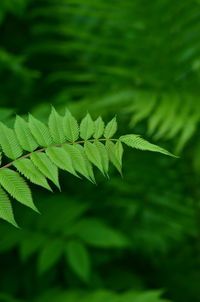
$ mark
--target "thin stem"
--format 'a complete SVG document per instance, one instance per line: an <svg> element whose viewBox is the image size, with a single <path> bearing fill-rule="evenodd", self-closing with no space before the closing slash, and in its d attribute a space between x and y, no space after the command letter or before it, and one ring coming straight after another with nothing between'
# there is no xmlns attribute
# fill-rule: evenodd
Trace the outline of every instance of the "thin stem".
<svg viewBox="0 0 200 302"><path fill-rule="evenodd" d="M69 142L61 144L52 145L44 148L39 149L22 156L7 164L1 167L0 168L1 169L9 168L11 166L15 163L15 161L26 158L30 157L33 153L44 152L47 148L52 147L62 147L64 145L81 144L85 143L86 142L106 141L118 141L118 139L108 139L104 138L106 139L98 139L82 140L74 142Z"/></svg>

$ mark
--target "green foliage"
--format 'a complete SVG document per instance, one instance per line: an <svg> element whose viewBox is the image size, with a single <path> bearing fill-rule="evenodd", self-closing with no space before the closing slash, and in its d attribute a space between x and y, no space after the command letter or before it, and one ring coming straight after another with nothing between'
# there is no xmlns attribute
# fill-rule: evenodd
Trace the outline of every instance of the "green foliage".
<svg viewBox="0 0 200 302"><path fill-rule="evenodd" d="M120 141L124 143L133 148L135 148L141 150L146 150L154 152L159 152L168 155L173 156L172 154L162 148L157 148L159 147L146 141L139 136L137 135L131 134L129 135L121 136L120 139Z"/></svg>
<svg viewBox="0 0 200 302"><path fill-rule="evenodd" d="M95 122L94 125L95 129L94 131L94 135L93 135L95 139L98 139L103 135L104 131L105 124L101 117L98 117Z"/></svg>
<svg viewBox="0 0 200 302"><path fill-rule="evenodd" d="M80 145L66 145L62 147L66 150L67 154L69 154L72 160L75 170L87 179L94 183L95 183L95 180L92 166L86 155L84 148Z"/></svg>
<svg viewBox="0 0 200 302"><path fill-rule="evenodd" d="M76 100L69 105L81 111L91 108L101 110L113 112L116 107L129 115L131 128L144 119L148 121L149 133L154 134L156 139L162 138L167 139L176 138L177 153L181 150L196 131L200 120L199 111L198 88L199 74L199 54L198 50L199 32L199 21L196 15L199 8L199 1L193 1L189 3L177 0L174 6L171 0L166 0L161 3L157 0L150 4L148 0L138 1L128 1L125 5L118 0L114 10L113 3L102 0L98 0L95 4L90 0L83 5L82 1L75 1L67 0L55 2L50 0L33 2L29 0L3 0L0 9L0 19L4 19L9 12L14 18L16 26L14 30L19 37L17 41L9 41L3 38L0 52L1 73L3 81L2 98L3 105L10 104L24 104L25 112L37 102L55 103L62 106L70 100ZM31 39L27 39L27 31L20 31L25 23ZM163 15L161 20L154 15ZM10 35L9 28L4 34ZM5 28L9 20L5 19ZM30 101L26 102L27 94Z"/></svg>
<svg viewBox="0 0 200 302"><path fill-rule="evenodd" d="M16 221L20 222L21 229L15 228L4 221L0 220L0 301L5 302L83 302L118 301L151 302L169 300L175 302L199 302L200 206L200 155L199 130L200 113L199 90L200 71L199 42L200 35L199 15L200 1L166 0L161 1L137 0L95 0L0 0L0 122L0 167L13 163L5 171L11 171L9 193L0 185L0 217L16 226ZM18 190L18 180L26 179L36 206L43 215L38 215L20 203L30 201L30 196L19 203L12 200L10 192L21 198L28 189ZM144 149L166 153L162 148L158 149L154 144L166 146L177 154L182 153L178 161L148 152L138 152ZM83 143L74 143L89 135L90 149L87 157ZM129 133L138 133L145 137L151 137L152 145L137 135ZM87 110L92 114L87 116L80 129L81 120ZM48 190L56 190L54 183L62 192L52 194ZM122 163L123 151L126 156L123 160L123 178L119 177L118 170L122 175ZM120 122L114 135L116 123L113 112ZM111 180L104 181L102 173ZM25 115L29 111L32 118ZM5 181L4 171L1 177ZM79 180L86 178L89 182Z"/></svg>
<svg viewBox="0 0 200 302"><path fill-rule="evenodd" d="M23 149L23 150L31 152L35 150L38 146L38 145L33 136L29 127L29 124L19 116L17 116L15 121L15 125L14 128L17 138L18 141Z"/></svg>
<svg viewBox="0 0 200 302"><path fill-rule="evenodd" d="M29 116L29 122L27 123L21 118L17 116L15 123L15 131L1 123L2 134L0 143L4 154L8 157L13 159L13 161L1 167L0 172L0 184L10 195L25 205L37 211L32 199L31 192L27 184L17 172L10 169L13 166L30 181L51 190L47 182L46 178L50 179L60 189L58 177L58 168L66 171L75 176L79 177L77 172L84 176L91 181L95 182L92 170L92 164L98 168L104 176L108 175L110 147L106 148L103 142L107 143L114 141L115 143L113 151L115 158L111 160L120 172L121 171L123 150L120 141L134 148L145 150L154 151L170 155L167 151L142 139L138 140L138 136L131 135L123 136L118 139L112 139L117 129L116 117L110 121L105 128L104 133L104 138L95 139L90 137L95 133L98 137L102 132L104 123L100 116L95 130L94 123L88 113L80 123L80 136L83 140L78 141L79 131L78 123L68 110L62 118L53 107L49 119L48 127L42 122L30 115ZM4 207L8 203L7 210L2 212L1 217L8 221L12 221L11 217L13 214L11 205L9 199L4 197ZM22 156L22 147L27 151L31 151L31 153L27 153ZM77 144L83 144L84 148L77 148ZM65 139L64 129L67 135L68 141ZM36 149L38 146L43 148ZM24 126L24 129L19 129Z"/></svg>
<svg viewBox="0 0 200 302"><path fill-rule="evenodd" d="M49 200L47 209L44 213L44 219L40 221L36 230L33 225L41 218L34 219L31 223L30 214L26 217L25 221L26 229L18 231L10 230L9 235L7 232L7 240L4 236L3 231L0 227L0 231L2 238L2 244L0 251L7 249L14 245L17 245L21 259L26 263L34 254L38 253L37 266L37 270L40 275L52 269L64 256L65 260L72 270L79 278L85 282L88 282L92 274L90 251L90 247L101 249L111 248L116 249L120 248L123 249L127 248L129 244L129 240L123 233L104 223L97 218L84 218L83 216L88 210L88 204L83 205L79 202L75 201L63 200L58 197L53 197ZM57 211L59 207L60 213L56 212L59 216L59 220L52 224L51 222L55 215L55 200L57 203ZM18 238L12 236L13 232L18 235Z"/></svg>
<svg viewBox="0 0 200 302"><path fill-rule="evenodd" d="M116 118L114 118L106 125L104 133L105 138L110 139L108 138L114 137L112 136L116 133L117 129L117 125Z"/></svg>
<svg viewBox="0 0 200 302"><path fill-rule="evenodd" d="M53 290L49 290L32 302L47 302L51 299L56 299L56 301L61 302L69 301L70 302L79 302L77 301L84 302L88 301L95 302L101 302L105 301L110 302L124 302L128 301L133 302L170 302L169 300L163 299L162 300L160 291L149 291L145 292L137 291L132 291L119 294L111 291L105 290L91 291L92 292L86 291L82 291L78 292L74 291L65 291ZM21 300L17 300L5 295L1 295L2 302L24 302Z"/></svg>
<svg viewBox="0 0 200 302"><path fill-rule="evenodd" d="M75 232L77 232L81 239L85 241L87 243L93 246L100 247L122 247L127 246L128 242L128 240L121 234L115 230L113 230L108 227L101 222L97 220L93 219L86 219L88 220L83 220L78 223L75 228Z"/></svg>
<svg viewBox="0 0 200 302"><path fill-rule="evenodd" d="M124 302L128 301L133 302L169 302L169 300L162 299L160 296L161 293L158 291L149 291L145 293L139 291L127 292L120 294L116 294L115 292L99 290L100 291L92 292L81 292L79 293L71 291L72 292L63 292L59 293L59 291L53 292L51 291L46 293L40 298L39 298L38 302L46 302L53 296L55 296L58 302L70 301L76 302L80 301L81 302L91 301L92 302L101 302L105 301L110 302Z"/></svg>
<svg viewBox="0 0 200 302"><path fill-rule="evenodd" d="M15 171L5 168L7 169L1 169L0 172L0 183L1 185L10 195L23 204L37 211L37 210L34 204L33 204L31 192L28 186L22 177ZM5 218L7 219L6 215Z"/></svg>
<svg viewBox="0 0 200 302"><path fill-rule="evenodd" d="M108 154L108 156L110 160L112 163L120 173L121 175L122 173L122 162L123 148L121 142L119 141L115 144L111 141L107 141L106 143L106 147Z"/></svg>
<svg viewBox="0 0 200 302"><path fill-rule="evenodd" d="M4 189L0 188L0 217L4 219L9 222L15 226L17 226L16 222L15 221L12 208L11 203L7 195L3 190Z"/></svg>
<svg viewBox="0 0 200 302"><path fill-rule="evenodd" d="M162 93L154 94L140 91L142 92L135 92L137 93L133 96L134 100L131 106L131 111L133 115L131 119L130 126L133 127L139 122L147 118L148 130L149 135L154 135L156 140L163 138L168 139L178 138L176 145L176 152L180 152L188 141L189 141L194 134L197 129L200 120L199 109L199 102L197 98L187 94L188 93L177 94L177 92Z"/></svg>
<svg viewBox="0 0 200 302"><path fill-rule="evenodd" d="M94 123L89 114L87 114L82 120L80 126L80 137L84 139L85 140L87 140L92 137L92 136L94 132Z"/></svg>
<svg viewBox="0 0 200 302"><path fill-rule="evenodd" d="M89 280L90 272L90 260L87 249L85 247L81 242L75 241L69 241L67 245L66 246L66 257L69 264L76 274L84 281L85 281Z"/></svg>
<svg viewBox="0 0 200 302"><path fill-rule="evenodd" d="M60 187L58 177L58 169L57 167L50 159L46 154L46 153L39 152L37 153L32 153L30 156L30 158L33 163L45 177L52 181L59 189Z"/></svg>
<svg viewBox="0 0 200 302"><path fill-rule="evenodd" d="M72 160L70 156L66 151L65 149L57 147L50 147L46 149L46 153L47 155L54 164L61 169L65 170L72 174L73 175L78 177L78 176L74 168Z"/></svg>
<svg viewBox="0 0 200 302"><path fill-rule="evenodd" d="M2 0L0 6L0 22L2 22L2 18L3 20L5 14L9 12L13 13L14 14L19 14L23 11L25 7L28 3L30 1L26 0L11 0L5 1L7 0Z"/></svg>
<svg viewBox="0 0 200 302"><path fill-rule="evenodd" d="M30 159L26 158L22 158L14 162L13 164L22 175L23 175L33 183L41 186L49 190L51 190L51 189L45 177L33 163Z"/></svg>
<svg viewBox="0 0 200 302"><path fill-rule="evenodd" d="M65 135L62 123L63 123L63 118L58 114L54 108L52 108L51 115L50 113L48 124L51 136L53 139L54 143L58 144L62 144L65 139ZM69 124L69 128L71 126L70 122Z"/></svg>
<svg viewBox="0 0 200 302"><path fill-rule="evenodd" d="M62 254L63 248L63 243L62 241L58 239L53 239L55 240L50 240L44 243L40 252L38 262L38 270L39 274L43 274L44 273L57 263L59 259Z"/></svg>
<svg viewBox="0 0 200 302"><path fill-rule="evenodd" d="M45 124L33 117L34 116L29 115L29 127L32 134L39 145L40 146L47 147L53 145L53 141L51 135L50 136L50 131Z"/></svg>
<svg viewBox="0 0 200 302"><path fill-rule="evenodd" d="M15 159L21 156L22 154L22 149L19 143L18 143L16 135L13 130L9 128L5 125L2 122L0 125L1 135L0 144L3 151L7 157L11 159Z"/></svg>
<svg viewBox="0 0 200 302"><path fill-rule="evenodd" d="M79 135L79 129L78 122L76 120L68 110L67 110L64 117L63 121L63 125L66 138L69 142L74 142L78 139Z"/></svg>

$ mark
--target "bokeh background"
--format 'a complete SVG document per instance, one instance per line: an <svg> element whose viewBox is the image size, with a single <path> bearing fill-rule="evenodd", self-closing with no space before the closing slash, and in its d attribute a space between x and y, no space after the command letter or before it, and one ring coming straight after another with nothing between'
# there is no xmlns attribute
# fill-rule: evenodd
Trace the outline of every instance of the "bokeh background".
<svg viewBox="0 0 200 302"><path fill-rule="evenodd" d="M22 229L17 229L0 220L0 301L7 302L200 302L200 143L199 136L200 106L199 98L200 86L200 0L161 0L0 0L0 120L11 126L16 113L23 115L29 112L45 121L52 104L61 114L66 106L80 119L88 110L94 118L101 114L106 121L117 114L119 133L137 133L179 155L179 160L159 155L126 149L123 166L123 179L111 168L109 181L97 174L98 186L93 185L83 180L76 179L66 173L60 173L61 193L55 188L53 194L32 185L35 202L43 215L38 215L18 204L14 204L15 216Z"/></svg>

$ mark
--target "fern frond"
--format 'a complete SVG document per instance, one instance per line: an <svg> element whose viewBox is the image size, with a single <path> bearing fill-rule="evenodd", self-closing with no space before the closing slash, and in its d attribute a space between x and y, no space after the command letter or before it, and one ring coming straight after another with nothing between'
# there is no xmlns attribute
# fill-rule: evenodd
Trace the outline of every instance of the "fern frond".
<svg viewBox="0 0 200 302"><path fill-rule="evenodd" d="M123 148L122 143L137 149L157 152L172 156L172 154L164 149L148 142L138 135L132 134L122 136L119 138L113 138L117 130L117 122L115 117L105 126L104 120L99 116L94 123L89 113L84 117L80 124L80 134L78 122L67 109L65 116L60 116L53 107L48 120L48 126L31 115L29 115L29 123L17 115L14 126L15 131L1 123L0 127L2 131L0 138L0 146L2 150L2 157L13 159L0 168L0 182L1 188L0 195L2 196L0 202L0 217L10 222L15 225L11 204L6 194L3 189L14 198L23 204L37 211L32 199L31 191L23 176L33 183L41 186L47 189L51 189L46 179L50 180L60 189L58 174L58 168L64 170L77 177L83 176L90 181L95 183L95 179L93 170L93 166L99 169L102 174L108 177L109 163L110 161L121 174L122 172L122 164ZM18 172L14 171L12 167L16 168ZM183 138L187 137L187 132ZM38 146L42 146L39 150Z"/></svg>
<svg viewBox="0 0 200 302"><path fill-rule="evenodd" d="M156 140L161 139L166 139L168 140L177 137L176 142L176 152L180 153L184 146L194 134L199 124L200 120L200 106L199 102L198 97L192 96L186 93L181 95L176 92L165 92L161 93L153 92L144 92L136 92L132 105L127 108L131 109L133 116L130 123L130 126L133 127L139 122L145 119L147 120L148 134L153 135Z"/></svg>
<svg viewBox="0 0 200 302"><path fill-rule="evenodd" d="M109 102L112 109L119 105L121 110L128 103L128 113L131 109L133 113L131 121L131 126L142 120L147 119L150 129L156 138L164 138L168 139L170 135L178 135L185 131L185 120L190 118L199 106L198 92L199 74L199 20L195 13L199 11L199 1L191 2L178 0L175 5L170 1L154 1L149 6L149 1L145 0L145 6L139 0L133 1L119 1L114 10L112 2L99 1L102 3L95 5L91 0L87 2L84 8L81 1L71 1L65 0L58 2L47 0L43 4L38 1L28 12L31 22L26 23L33 38L27 47L22 47L28 54L29 66L36 56L44 64L40 64L39 74L46 74L45 82L50 92L53 84L53 97L61 103L67 96L73 100L84 100L85 108L78 104L81 110L90 107L106 110ZM20 56L13 55L0 48L0 60L12 70L16 72L17 77L20 70L26 75L25 69ZM190 111L176 123L173 112L178 119L186 105L190 103ZM167 99L168 105L165 112L158 108L163 105L163 99ZM118 39L119 33L122 29L122 23L125 34ZM154 19L155 14L163 15L162 19ZM149 36L149 28L151 28L151 39L146 39L141 38ZM71 63L67 71L65 64L69 59ZM155 68L155 61L159 62L159 67ZM104 96L106 86L109 94ZM155 118L156 114L161 114L161 118ZM12 91L9 80L8 89ZM177 109L174 104L179 102ZM153 117L155 121L151 120L151 112ZM191 131L189 138L195 131ZM123 91L126 86L128 91ZM22 0L17 2L27 2ZM73 102L76 107L77 102ZM59 19L59 27L57 23Z"/></svg>

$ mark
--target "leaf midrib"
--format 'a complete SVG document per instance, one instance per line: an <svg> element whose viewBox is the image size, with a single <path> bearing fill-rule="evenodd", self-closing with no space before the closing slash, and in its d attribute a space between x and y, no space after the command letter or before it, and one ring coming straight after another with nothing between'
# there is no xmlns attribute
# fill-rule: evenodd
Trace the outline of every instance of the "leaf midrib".
<svg viewBox="0 0 200 302"><path fill-rule="evenodd" d="M62 147L64 145L82 144L83 144L87 142L94 142L111 141L118 141L118 139L112 138L103 138L101 139L93 139L83 140L72 142L68 142L60 144L56 144L45 147L42 148L29 153L24 155L1 167L0 166L0 170L3 169L11 167L17 161L21 159L28 158L33 154L36 153L40 152L44 152L47 148L56 147Z"/></svg>

